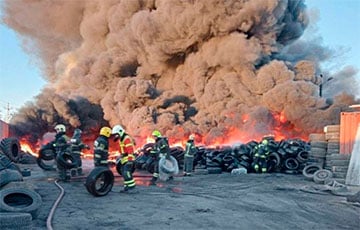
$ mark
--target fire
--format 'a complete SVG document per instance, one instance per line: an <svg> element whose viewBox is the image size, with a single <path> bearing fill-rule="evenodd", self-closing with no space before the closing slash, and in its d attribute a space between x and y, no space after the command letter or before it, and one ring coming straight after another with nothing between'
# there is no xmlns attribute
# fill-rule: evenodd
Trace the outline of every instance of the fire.
<svg viewBox="0 0 360 230"><path fill-rule="evenodd" d="M24 139L21 139L19 143L20 143L21 150L24 152L30 153L32 155L36 157L38 157L38 153L37 153L38 151L32 147L32 145L23 138Z"/></svg>

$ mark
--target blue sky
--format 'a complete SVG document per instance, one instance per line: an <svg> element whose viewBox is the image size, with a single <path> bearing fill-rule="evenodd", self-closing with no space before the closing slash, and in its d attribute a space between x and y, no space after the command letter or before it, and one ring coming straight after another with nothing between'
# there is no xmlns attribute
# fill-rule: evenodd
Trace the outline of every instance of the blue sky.
<svg viewBox="0 0 360 230"><path fill-rule="evenodd" d="M4 119L7 111L6 108L9 105L12 112L19 108L27 102L32 101L46 84L36 63L31 59L32 57L25 53L21 47L21 41L15 33L4 25L0 23L0 118ZM318 20L314 26L318 28L317 34L323 38L323 45L336 50L341 49L349 50L340 58L342 64L354 66L360 70L360 43L358 37L360 33L360 0L306 0L305 2L309 9L318 13Z"/></svg>

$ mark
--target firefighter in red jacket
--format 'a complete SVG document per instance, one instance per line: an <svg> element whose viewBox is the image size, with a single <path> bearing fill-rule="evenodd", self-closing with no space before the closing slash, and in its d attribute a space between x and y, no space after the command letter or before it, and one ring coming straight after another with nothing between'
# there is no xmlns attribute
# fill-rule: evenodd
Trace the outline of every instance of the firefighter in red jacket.
<svg viewBox="0 0 360 230"><path fill-rule="evenodd" d="M121 125L115 125L112 129L112 134L115 135L115 140L119 140L120 151L121 157L122 173L121 171L124 181L124 192L127 192L134 189L136 186L136 182L132 174L135 158L134 154L135 150L135 144L133 140L125 131Z"/></svg>

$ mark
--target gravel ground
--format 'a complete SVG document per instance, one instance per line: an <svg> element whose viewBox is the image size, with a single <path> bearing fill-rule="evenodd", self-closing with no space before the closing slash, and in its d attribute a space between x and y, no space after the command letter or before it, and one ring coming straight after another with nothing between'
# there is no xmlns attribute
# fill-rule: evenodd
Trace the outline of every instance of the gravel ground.
<svg viewBox="0 0 360 230"><path fill-rule="evenodd" d="M204 169L198 169L193 177L177 177L171 182L159 182L157 186L148 186L151 175L145 172L135 172L137 183L136 193L132 194L118 193L122 188L122 178L115 172L115 183L113 189L108 195L101 197L95 197L88 193L84 185L85 177L73 179L69 182L58 182L65 190L65 194L55 211L51 224L54 230L73 229L117 229L121 230L154 229L202 229L206 230L219 229L324 229L360 229L360 203L351 203L346 201L346 197L333 195L327 192L319 192L309 189L319 185L307 180L301 175L275 174L256 174L234 175L227 173L206 175ZM32 173L31 177L25 177L25 183L36 190L41 195L43 203L38 213L38 217L32 221L33 229L46 229L46 222L51 209L61 190L54 184L57 172L47 172L43 171L35 165L22 165L21 167L30 168ZM92 169L92 161L85 161L84 166L86 175ZM357 186L348 190L354 192L360 190Z"/></svg>

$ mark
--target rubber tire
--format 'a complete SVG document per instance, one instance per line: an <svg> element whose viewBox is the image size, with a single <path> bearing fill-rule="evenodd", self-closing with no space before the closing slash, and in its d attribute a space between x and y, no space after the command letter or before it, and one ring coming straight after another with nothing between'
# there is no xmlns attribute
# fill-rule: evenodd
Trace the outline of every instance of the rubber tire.
<svg viewBox="0 0 360 230"><path fill-rule="evenodd" d="M19 171L10 169L6 169L1 171L0 172L0 187L1 187L11 182L18 181L23 181L23 177L21 173Z"/></svg>
<svg viewBox="0 0 360 230"><path fill-rule="evenodd" d="M171 174L175 173L176 169L174 166L177 164L177 159L172 156L170 156L169 159L167 159L164 157L160 158L159 162L159 166L162 171L167 174ZM171 164L171 167L170 167L165 164L167 160L170 160Z"/></svg>
<svg viewBox="0 0 360 230"><path fill-rule="evenodd" d="M307 179L312 180L313 180L314 174L317 171L323 168L319 165L315 164L313 164L309 165L305 166L305 167L302 172L302 173Z"/></svg>
<svg viewBox="0 0 360 230"><path fill-rule="evenodd" d="M47 164L44 162L48 162L40 158L37 158L36 161L39 167L44 170L47 171L56 171L56 161L53 161L53 164Z"/></svg>
<svg viewBox="0 0 360 230"><path fill-rule="evenodd" d="M3 138L0 143L0 147L2 150L2 152L10 158L10 160L16 163L18 162L20 156L20 152L21 148L19 142L17 138Z"/></svg>
<svg viewBox="0 0 360 230"><path fill-rule="evenodd" d="M55 159L55 152L54 150L49 148L44 148L46 149L41 149L39 152L39 158L43 159L44 160L51 160Z"/></svg>
<svg viewBox="0 0 360 230"><path fill-rule="evenodd" d="M285 169L286 170L296 170L298 169L300 164L299 163L295 158L290 157L286 159L284 163Z"/></svg>
<svg viewBox="0 0 360 230"><path fill-rule="evenodd" d="M19 187L8 187L10 188L5 188L1 190L0 197L0 212L21 212L30 213L34 220L37 216L37 210L42 206L42 201L41 197L38 193L33 190L27 188Z"/></svg>
<svg viewBox="0 0 360 230"><path fill-rule="evenodd" d="M113 186L114 182L114 176L112 172L109 168L100 166L101 167L95 167L86 178L85 186L88 192L94 196L97 197L104 196L108 194L111 190ZM100 188L96 188L96 184L97 180L102 176L106 177L104 183Z"/></svg>
<svg viewBox="0 0 360 230"><path fill-rule="evenodd" d="M314 175L313 179L315 183L320 184L324 184L325 181L331 178L333 178L333 173L329 170L323 169L321 169L317 171L314 174Z"/></svg>
<svg viewBox="0 0 360 230"><path fill-rule="evenodd" d="M14 212L10 213L6 212L1 212L0 215L0 229L3 230L13 230L17 229L26 230L31 230L32 228L32 217L30 213L18 213Z"/></svg>
<svg viewBox="0 0 360 230"><path fill-rule="evenodd" d="M61 152L57 154L56 159L57 163L66 169L71 169L77 167L78 163L73 156L65 151L66 152Z"/></svg>

